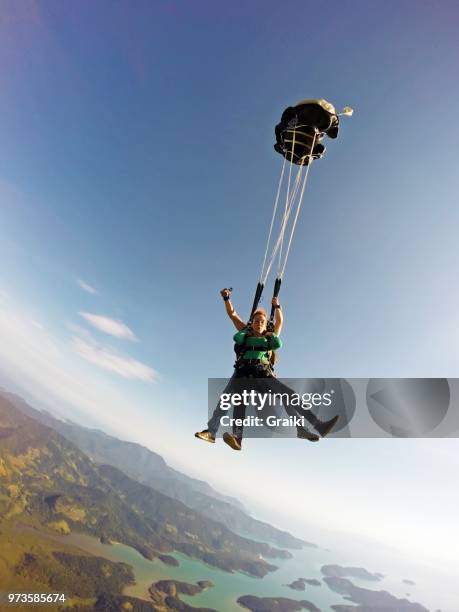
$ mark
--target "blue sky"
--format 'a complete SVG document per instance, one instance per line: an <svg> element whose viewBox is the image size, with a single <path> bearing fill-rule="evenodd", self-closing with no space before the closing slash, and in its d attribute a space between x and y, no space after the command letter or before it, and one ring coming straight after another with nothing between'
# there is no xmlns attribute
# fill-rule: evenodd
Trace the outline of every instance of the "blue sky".
<svg viewBox="0 0 459 612"><path fill-rule="evenodd" d="M162 453L174 464L248 499L261 496L259 482L264 479L296 499L309 518L335 524L324 508L351 490L358 506L369 486L375 487L365 515L379 517L383 507L378 481L394 478L393 541L409 549L436 516L430 551L437 560L451 532L453 502L442 481L433 477L426 492L422 460L427 450L439 470L457 470L456 441L416 441L409 447L384 441L324 441L319 448L251 440L240 457L220 445L210 448L195 441L192 433L206 422L207 378L229 375L233 361L230 323L226 320L218 292L224 285L233 285L235 306L244 315L249 310L259 271L281 159L273 150L274 128L284 107L306 97L324 97L340 108L348 103L356 109L353 118L343 121L340 139L329 143L327 156L313 167L281 295L286 317L279 374L283 376L458 376L459 367L459 310L457 229L459 225L457 155L459 131L456 119L459 11L456 2L297 2L116 2L79 3L2 1L0 27L0 128L3 143L0 149L1 369L26 396L74 419L137 440ZM286 481L274 458L281 448L285 464L314 460L318 487L339 458L343 490L323 491L314 508L303 504L294 479ZM335 528L352 531L362 528L363 512L350 512ZM414 496L419 530L403 531L416 511L405 503ZM376 534L376 520L365 525L365 535ZM435 496L446 503L433 509L427 500ZM394 476L391 465L408 465ZM380 462L373 449L392 458ZM362 468L362 453L371 463Z"/></svg>

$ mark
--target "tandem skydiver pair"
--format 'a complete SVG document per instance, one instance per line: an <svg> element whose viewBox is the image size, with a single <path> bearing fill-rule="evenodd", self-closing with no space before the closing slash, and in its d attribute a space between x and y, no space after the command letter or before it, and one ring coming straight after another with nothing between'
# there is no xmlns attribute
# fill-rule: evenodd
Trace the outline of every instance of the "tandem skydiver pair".
<svg viewBox="0 0 459 612"><path fill-rule="evenodd" d="M230 291L226 288L221 291L228 316L238 330L234 337L237 358L234 373L222 394L242 393L247 390L247 386L255 387L258 393L279 393L290 398L298 394L277 379L273 373L273 352L281 348L282 343L279 337L283 322L283 317L278 297L273 297L272 304L275 313L272 331L268 331L268 318L264 309L256 308L248 325L237 314L230 300ZM326 422L319 420L310 409L304 410L289 401L282 405L293 423L306 420L324 438L336 424L338 415ZM233 450L241 450L243 434L243 423L247 409L243 403L234 407L232 433L225 432L223 439ZM214 444L222 418L228 414L227 408L222 407L220 400L205 429L195 434L197 438ZM300 424L296 425L298 438L317 442L321 437Z"/></svg>

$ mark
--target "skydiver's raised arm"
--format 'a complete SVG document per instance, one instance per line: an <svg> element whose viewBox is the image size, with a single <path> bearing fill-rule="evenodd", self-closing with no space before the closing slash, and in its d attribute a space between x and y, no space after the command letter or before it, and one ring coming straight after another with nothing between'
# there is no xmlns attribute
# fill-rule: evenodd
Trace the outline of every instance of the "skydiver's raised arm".
<svg viewBox="0 0 459 612"><path fill-rule="evenodd" d="M239 317L234 308L231 302L230 297L230 292L228 288L223 288L220 293L224 301L226 311L229 317L238 331L240 331L246 327L246 323Z"/></svg>
<svg viewBox="0 0 459 612"><path fill-rule="evenodd" d="M272 302L272 304L275 308L274 331L274 332L277 336L280 335L283 323L283 314L280 305L278 297L273 297Z"/></svg>

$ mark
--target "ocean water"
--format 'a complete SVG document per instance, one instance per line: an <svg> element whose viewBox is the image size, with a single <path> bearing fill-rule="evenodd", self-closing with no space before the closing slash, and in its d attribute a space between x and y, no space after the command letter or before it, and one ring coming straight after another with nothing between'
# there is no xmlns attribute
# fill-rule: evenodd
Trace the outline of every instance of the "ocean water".
<svg viewBox="0 0 459 612"><path fill-rule="evenodd" d="M369 571L382 573L385 577L379 583L351 578L352 582L359 586L376 590L386 590L396 596L420 603L432 612L439 609L443 612L459 612L459 594L454 593L455 581L441 581L432 569L414 566L386 551L382 551L375 562L375 551L365 550L359 552L354 544L342 548L328 549L321 547L292 551L293 557L287 560L267 560L280 567L277 571L270 573L261 579L252 577L238 572L233 574L217 569L179 553L173 555L181 564L177 567L167 566L158 560L150 561L144 558L134 549L119 543L108 546L89 536L72 534L65 537L65 541L94 554L130 564L134 569L136 584L126 588L125 594L148 599L148 588L152 582L162 579L174 579L193 583L199 580L210 580L214 583L213 587L195 596L180 596L191 605L209 607L223 611L242 610L236 601L239 596L248 594L263 597L283 596L292 599L311 601L324 612L331 611L330 605L350 602L329 589L322 581L321 566L333 563L363 567ZM295 591L285 585L300 577L305 578L316 578L321 581L321 586L306 585L305 591ZM403 578L416 582L414 586L403 583Z"/></svg>

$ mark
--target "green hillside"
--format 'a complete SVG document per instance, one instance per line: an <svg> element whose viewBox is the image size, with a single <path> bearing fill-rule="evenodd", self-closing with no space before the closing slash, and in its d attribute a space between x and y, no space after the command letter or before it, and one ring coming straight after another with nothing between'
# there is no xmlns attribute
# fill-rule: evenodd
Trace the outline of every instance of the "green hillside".
<svg viewBox="0 0 459 612"><path fill-rule="evenodd" d="M133 480L112 466L99 466L60 434L23 414L4 398L0 398L0 538L9 537L9 546L1 546L0 559L7 572L18 572L18 566L42 580L43 575L31 557L27 560L21 555L32 551L25 540L22 549L17 548L11 534L19 529L22 538L36 537L40 534L62 534L76 532L118 541L135 548L147 558L164 558L164 554L180 551L227 571L243 571L255 576L263 576L277 568L264 559L288 557L290 553L236 535L220 523L210 520L182 503ZM64 564L64 558L42 553L41 548L37 557L40 564L44 558L55 568L55 563ZM128 576L114 574L119 583ZM50 546L41 538L41 547Z"/></svg>
<svg viewBox="0 0 459 612"><path fill-rule="evenodd" d="M137 443L120 440L101 431L82 427L74 423L57 419L48 413L38 411L14 394L0 390L0 394L23 413L52 428L73 443L92 459L98 463L111 465L120 469L131 478L183 503L203 515L224 524L229 529L237 533L242 533L258 540L269 541L277 546L300 550L304 545L314 546L268 524L251 517L237 500L219 494L206 483L189 477L169 467L161 456Z"/></svg>

